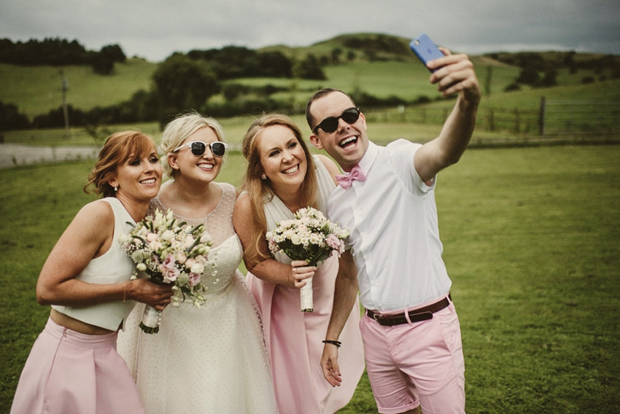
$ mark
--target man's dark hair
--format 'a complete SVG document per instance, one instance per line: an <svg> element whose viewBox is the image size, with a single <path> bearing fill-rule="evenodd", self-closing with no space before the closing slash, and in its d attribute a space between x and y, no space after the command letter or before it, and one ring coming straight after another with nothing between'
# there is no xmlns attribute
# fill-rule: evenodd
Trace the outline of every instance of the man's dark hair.
<svg viewBox="0 0 620 414"><path fill-rule="evenodd" d="M313 116L311 114L311 106L314 101L334 92L339 92L343 94L349 98L353 102L353 106L355 106L352 98L347 94L341 90L333 88L323 88L317 92L311 97L306 106L306 120L311 130L315 127L313 126L314 122Z"/></svg>

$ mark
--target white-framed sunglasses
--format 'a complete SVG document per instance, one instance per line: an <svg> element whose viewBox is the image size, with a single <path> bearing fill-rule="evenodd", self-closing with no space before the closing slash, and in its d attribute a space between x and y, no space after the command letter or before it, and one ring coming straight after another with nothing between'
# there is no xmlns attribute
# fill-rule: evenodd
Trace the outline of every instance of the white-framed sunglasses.
<svg viewBox="0 0 620 414"><path fill-rule="evenodd" d="M194 141L192 142L186 143L173 150L172 152L176 152L186 146L190 148L192 153L197 156L202 156L205 152L207 147L209 147L214 156L220 157L224 156L227 148L228 144L220 141L210 143L206 143L201 141Z"/></svg>

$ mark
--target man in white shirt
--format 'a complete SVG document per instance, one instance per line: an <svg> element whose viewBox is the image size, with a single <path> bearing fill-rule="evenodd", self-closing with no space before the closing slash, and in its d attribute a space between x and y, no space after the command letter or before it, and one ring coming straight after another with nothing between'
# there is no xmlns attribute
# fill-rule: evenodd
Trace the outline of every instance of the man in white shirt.
<svg viewBox="0 0 620 414"><path fill-rule="evenodd" d="M346 173L337 179L341 185L331 195L328 202L328 213L331 219L350 231L349 251L342 256L344 260L354 261L358 274L342 270L338 276L332 316L327 332L321 364L326 378L332 386L338 386L342 380L338 365L338 338L358 292L367 314L361 320L368 374L379 411L383 413L414 413L421 407L424 413L465 413L464 365L459 322L449 293L451 284L442 259L434 195L435 177L440 170L458 161L465 150L473 132L480 96L480 87L471 62L466 55L452 55L442 48L445 57L429 62L428 69L437 69L429 79L444 96L458 94L458 99L439 136L423 146L400 139L382 148L368 140L366 119L347 94L334 89L322 89L307 102L306 117L312 132L310 140L317 148L326 150Z"/></svg>

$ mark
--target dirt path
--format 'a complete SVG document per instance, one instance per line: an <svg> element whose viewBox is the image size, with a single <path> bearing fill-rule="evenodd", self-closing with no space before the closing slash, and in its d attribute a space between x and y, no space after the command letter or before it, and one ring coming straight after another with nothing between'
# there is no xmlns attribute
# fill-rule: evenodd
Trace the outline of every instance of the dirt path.
<svg viewBox="0 0 620 414"><path fill-rule="evenodd" d="M93 159L97 157L99 149L93 146L69 147L58 146L54 147L30 146L15 144L0 144L0 168L8 168L23 165L54 162L59 162L83 159Z"/></svg>

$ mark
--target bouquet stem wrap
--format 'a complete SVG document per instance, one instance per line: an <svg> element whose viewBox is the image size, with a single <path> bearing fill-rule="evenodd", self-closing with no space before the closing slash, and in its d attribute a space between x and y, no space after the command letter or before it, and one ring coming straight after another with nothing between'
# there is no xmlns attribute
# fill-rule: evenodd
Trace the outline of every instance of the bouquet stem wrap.
<svg viewBox="0 0 620 414"><path fill-rule="evenodd" d="M151 334L155 334L159 332L159 328L161 317L161 312L152 307L147 305L145 308L140 326L141 329L146 333Z"/></svg>
<svg viewBox="0 0 620 414"><path fill-rule="evenodd" d="M313 295L312 276L311 278L306 279L306 283L300 290L301 312L313 312Z"/></svg>
<svg viewBox="0 0 620 414"><path fill-rule="evenodd" d="M320 266L334 251L339 255L344 252L345 246L344 240L349 236L349 232L326 218L322 212L311 207L299 209L295 214L293 220L285 220L278 223L276 228L266 234L269 249L272 254L283 253L293 260L305 260L309 266ZM306 312L313 312L312 278L308 278L305 286L300 289L301 311Z"/></svg>

